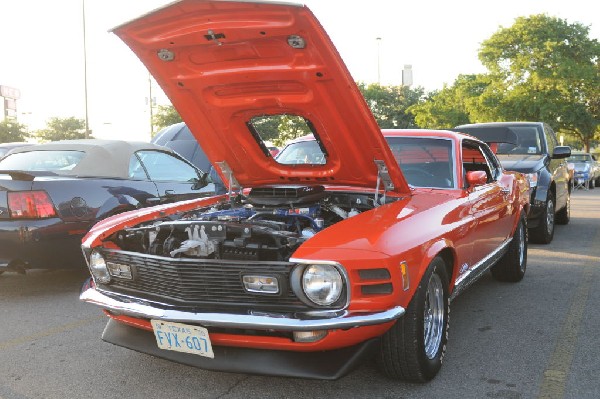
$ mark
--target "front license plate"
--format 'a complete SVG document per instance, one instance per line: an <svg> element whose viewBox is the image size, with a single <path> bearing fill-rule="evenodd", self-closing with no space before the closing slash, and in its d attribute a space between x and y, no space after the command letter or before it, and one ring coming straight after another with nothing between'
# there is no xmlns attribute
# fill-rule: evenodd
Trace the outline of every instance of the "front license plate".
<svg viewBox="0 0 600 399"><path fill-rule="evenodd" d="M211 358L215 358L207 328L178 323L168 322L157 320L151 320L151 322L157 343L160 349L176 351L194 354Z"/></svg>

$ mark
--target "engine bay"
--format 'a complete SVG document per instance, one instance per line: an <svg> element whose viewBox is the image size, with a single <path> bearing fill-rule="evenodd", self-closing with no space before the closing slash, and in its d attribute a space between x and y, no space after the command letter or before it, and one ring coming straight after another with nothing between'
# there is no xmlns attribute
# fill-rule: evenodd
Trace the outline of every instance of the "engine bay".
<svg viewBox="0 0 600 399"><path fill-rule="evenodd" d="M304 242L325 229L339 222L374 208L376 204L374 195L343 192L327 192L323 186L271 186L254 188L246 196L239 194L229 200L211 206L177 214L120 231L114 234L111 240L123 250L173 258L182 257L188 258L267 261L287 261L295 250Z"/></svg>

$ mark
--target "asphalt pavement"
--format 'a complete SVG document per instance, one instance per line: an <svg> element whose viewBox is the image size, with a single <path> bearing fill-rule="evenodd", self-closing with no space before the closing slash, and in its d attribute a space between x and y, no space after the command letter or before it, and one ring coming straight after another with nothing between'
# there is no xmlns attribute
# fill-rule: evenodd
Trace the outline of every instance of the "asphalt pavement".
<svg viewBox="0 0 600 399"><path fill-rule="evenodd" d="M105 343L100 338L106 319L97 308L78 301L79 288L87 275L86 271L33 271L24 276L8 272L0 276L0 399L65 398L274 398L546 398L598 399L600 393L600 189L587 191L577 190L572 197L572 220L568 226L557 226L554 241L549 245L530 245L527 273L523 281L516 284L495 282L489 274L452 302L448 351L441 372L432 382L423 385L398 382L383 377L372 362L368 362L344 378L334 381L323 381L211 372L176 364Z"/></svg>

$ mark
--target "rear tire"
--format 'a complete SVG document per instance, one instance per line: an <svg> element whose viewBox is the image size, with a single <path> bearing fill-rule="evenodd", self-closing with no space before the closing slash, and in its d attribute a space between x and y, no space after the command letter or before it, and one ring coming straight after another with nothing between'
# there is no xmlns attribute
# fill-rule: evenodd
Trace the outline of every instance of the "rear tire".
<svg viewBox="0 0 600 399"><path fill-rule="evenodd" d="M540 218L540 222L537 227L530 229L529 236L532 242L542 244L549 244L552 240L554 235L555 213L555 202L553 192L548 192L544 210Z"/></svg>
<svg viewBox="0 0 600 399"><path fill-rule="evenodd" d="M445 262L440 258L435 258L430 264L421 281L405 313L383 337L378 358L378 363L383 372L391 378L414 382L425 382L431 380L440 370L446 350L449 320L449 303L448 278Z"/></svg>
<svg viewBox="0 0 600 399"><path fill-rule="evenodd" d="M588 187L590 190L595 188L596 184L595 185L595 181L594 179L590 179L588 183Z"/></svg>
<svg viewBox="0 0 600 399"><path fill-rule="evenodd" d="M527 236L526 217L522 214L509 246L508 250L503 256L491 269L492 276L498 281L513 282L521 281L525 275L527 262Z"/></svg>

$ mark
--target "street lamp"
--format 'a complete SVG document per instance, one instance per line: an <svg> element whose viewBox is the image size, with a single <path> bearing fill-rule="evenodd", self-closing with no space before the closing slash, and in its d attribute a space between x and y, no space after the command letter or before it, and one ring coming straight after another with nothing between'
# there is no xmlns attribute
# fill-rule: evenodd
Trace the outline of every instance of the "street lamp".
<svg viewBox="0 0 600 399"><path fill-rule="evenodd" d="M382 38L381 37L377 37L376 39L377 43L377 80L378 84L381 84L380 73L380 43Z"/></svg>

